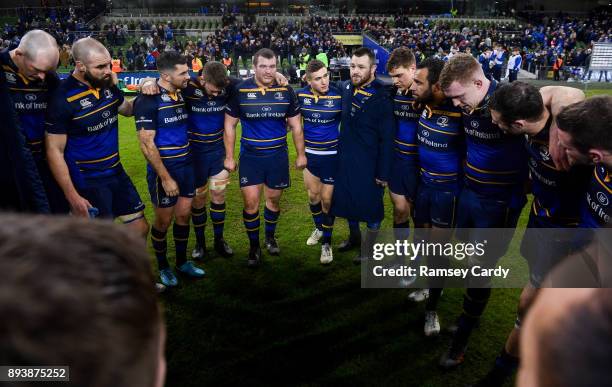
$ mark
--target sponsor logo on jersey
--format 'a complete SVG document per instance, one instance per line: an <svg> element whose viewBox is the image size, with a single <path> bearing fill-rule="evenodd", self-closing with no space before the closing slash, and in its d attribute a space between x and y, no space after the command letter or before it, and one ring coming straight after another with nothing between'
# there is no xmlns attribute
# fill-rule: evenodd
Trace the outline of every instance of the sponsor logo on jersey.
<svg viewBox="0 0 612 387"><path fill-rule="evenodd" d="M311 99L309 98L304 98L304 105L311 105L312 103Z"/></svg>
<svg viewBox="0 0 612 387"><path fill-rule="evenodd" d="M80 102L79 102L82 108L87 108L92 106L93 105L91 101L87 98L80 100Z"/></svg>
<svg viewBox="0 0 612 387"><path fill-rule="evenodd" d="M438 126L443 127L447 127L448 125L448 120L449 120L447 116L441 116L437 119L436 123Z"/></svg>
<svg viewBox="0 0 612 387"><path fill-rule="evenodd" d="M25 97L26 100L31 101L35 101L37 98L38 97L34 94L26 94Z"/></svg>
<svg viewBox="0 0 612 387"><path fill-rule="evenodd" d="M166 94L161 94L161 97L162 101L166 102L170 102L172 100L170 96Z"/></svg>
<svg viewBox="0 0 612 387"><path fill-rule="evenodd" d="M597 195L596 194L598 201L602 204L600 205L606 206L609 204L609 200L607 196L607 195L602 192L598 192Z"/></svg>
<svg viewBox="0 0 612 387"><path fill-rule="evenodd" d="M262 111L265 112L269 112L273 109L269 106L264 106L263 108L262 106Z"/></svg>
<svg viewBox="0 0 612 387"><path fill-rule="evenodd" d="M471 127L476 129L477 128L479 127L479 122L476 120L472 120L470 123Z"/></svg>
<svg viewBox="0 0 612 387"><path fill-rule="evenodd" d="M255 99L257 98L256 93L247 93L247 99Z"/></svg>
<svg viewBox="0 0 612 387"><path fill-rule="evenodd" d="M103 118L108 118L110 116L111 112L108 110L107 110L103 112L102 115Z"/></svg>

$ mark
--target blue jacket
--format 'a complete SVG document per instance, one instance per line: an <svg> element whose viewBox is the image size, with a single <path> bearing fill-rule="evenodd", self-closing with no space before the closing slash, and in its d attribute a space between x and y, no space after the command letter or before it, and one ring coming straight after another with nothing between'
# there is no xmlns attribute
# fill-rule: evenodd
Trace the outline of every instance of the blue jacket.
<svg viewBox="0 0 612 387"><path fill-rule="evenodd" d="M358 110L351 117L351 106L354 89L349 80L342 84L342 117L338 150L338 164L331 209L333 215L363 222L381 222L384 217L384 207L383 202L384 188L375 183L375 179L388 181L394 152L393 147L396 126L393 111L392 97L390 87L375 79L371 85L377 90L364 104L362 108Z"/></svg>

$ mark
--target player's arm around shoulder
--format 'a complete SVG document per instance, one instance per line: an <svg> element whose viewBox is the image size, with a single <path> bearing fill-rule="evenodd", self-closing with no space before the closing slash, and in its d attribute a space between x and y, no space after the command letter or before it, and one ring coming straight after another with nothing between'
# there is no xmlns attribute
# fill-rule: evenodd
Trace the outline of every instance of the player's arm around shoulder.
<svg viewBox="0 0 612 387"><path fill-rule="evenodd" d="M238 168L234 157L234 153L236 137L236 128L239 120L240 112L239 94L238 90L242 82L231 85L228 86L228 99L225 112L224 121L224 146L226 155L224 162L224 168L230 172L234 171Z"/></svg>

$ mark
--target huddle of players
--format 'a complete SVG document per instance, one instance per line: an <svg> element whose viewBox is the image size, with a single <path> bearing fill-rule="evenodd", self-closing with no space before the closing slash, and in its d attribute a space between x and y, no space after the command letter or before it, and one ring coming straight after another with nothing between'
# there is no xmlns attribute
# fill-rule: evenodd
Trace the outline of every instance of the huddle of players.
<svg viewBox="0 0 612 387"><path fill-rule="evenodd" d="M526 202L527 182L534 198L521 251L529 263L530 278L521 295L516 324L491 371L480 381L480 385L502 385L518 366L518 346L521 320L534 300L545 276L558 261L569 254L568 242L555 243L543 229L582 227L604 227L610 220L612 187L609 121L612 114L612 98L600 96L586 100L581 90L565 87L546 87L539 89L523 82L501 85L486 76L478 62L471 55L459 54L446 63L430 57L415 66L413 56L407 49L399 48L391 54L387 67L397 89L394 104L397 123L395 164L389 187L394 208L395 232L407 226L407 216L400 217L402 202L397 196L406 198L416 227L429 233L428 241L448 241L453 227L461 229L463 239L495 241L483 261L473 263L492 268L506 251L513 234L495 235L492 228L515 228L521 211ZM451 368L463 363L469 337L485 308L491 293L490 284L472 277L464 298L463 311L458 320L450 348L439 360L443 368ZM429 336L439 333L440 325L435 310L442 291L443 282L435 279L428 289L413 292L408 297L416 302L427 299L424 333ZM448 257L434 257L429 264L448 267Z"/></svg>
<svg viewBox="0 0 612 387"><path fill-rule="evenodd" d="M18 49L0 55L19 118L33 155L40 153L39 171L56 212L69 207L76 216L88 216L94 206L101 217L118 218L146 238L149 228L143 212L144 206L119 160L117 115L134 115L141 148L148 162L147 181L156 216L150 235L159 265L161 282L172 287L178 282L166 259L166 233L173 219L177 271L191 277L201 278L205 272L186 257L190 216L194 224L197 242L193 257L204 256L204 237L206 185L211 195L210 213L215 235L215 249L225 257L233 252L224 240L225 190L229 175L237 166L234 157L235 127L240 119L242 127L239 181L244 200L243 219L250 243L249 266L257 266L261 260L259 203L262 185L264 189L266 249L272 254L280 253L274 232L280 215L279 197L290 182L286 138L289 125L297 151L296 168L303 169L316 229L306 243L315 245L322 236L321 263L331 263L331 232L334 218L329 213L342 100L337 88L330 86L326 67L314 60L307 68L308 86L297 93L275 81L276 59L271 50L263 49L254 56L255 77L236 84L211 62L202 77L190 78L184 57L166 52L158 61L160 78L149 94L139 96L135 103L124 99L114 83L107 49L91 37L76 42L72 48L76 65L71 77L60 83L52 76L57 62L53 37L39 30L25 34ZM388 188L394 205L394 227L399 237L406 239L410 216L418 227L427 230L431 240L448 240L452 228L479 228L463 238L482 239L488 228L514 228L525 201L525 183L530 175L534 200L524 245L538 239L537 228L586 226L599 228L610 221L612 146L608 130L612 112L611 97L584 98L582 92L562 87L537 88L520 82L502 86L486 77L479 63L469 55L458 54L446 63L430 57L417 65L410 50L401 47L392 53L387 66L397 91L393 98L396 127L394 165ZM441 365L448 368L462 364L469 336L483 313L491 292L485 283L467 289L451 348L441 357ZM533 299L548 267L538 264L539 257L549 254L545 245L540 252L528 257L532 282L523 291L516 325L489 376L488 384L505 379L517 365L519 322ZM440 332L436 309L443 283L433 283L431 289L411 293L412 300L427 299L425 333L429 335ZM493 266L506 250L509 239L500 240L482 265ZM595 163L595 168L568 167L571 163ZM46 131L46 155L40 148ZM436 264L445 265L448 260L441 257Z"/></svg>

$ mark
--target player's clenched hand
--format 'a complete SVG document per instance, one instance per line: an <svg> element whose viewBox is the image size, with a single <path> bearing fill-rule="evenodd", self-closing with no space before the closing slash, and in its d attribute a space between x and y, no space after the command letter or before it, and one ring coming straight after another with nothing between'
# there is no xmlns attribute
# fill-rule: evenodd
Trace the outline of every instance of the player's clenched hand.
<svg viewBox="0 0 612 387"><path fill-rule="evenodd" d="M277 72L275 75L275 80L278 85L283 86L288 86L289 84L289 83L286 77L281 73Z"/></svg>
<svg viewBox="0 0 612 387"><path fill-rule="evenodd" d="M178 196L179 194L179 189L177 184L173 178L169 177L165 179L162 179L162 186L167 195L170 197Z"/></svg>
<svg viewBox="0 0 612 387"><path fill-rule="evenodd" d="M140 92L145 95L155 95L160 93L160 91L156 81L154 78L147 78L143 79L140 85Z"/></svg>
<svg viewBox="0 0 612 387"><path fill-rule="evenodd" d="M92 206L88 200L77 194L67 198L71 208L71 212L74 216L81 217L89 217L88 209Z"/></svg>
<svg viewBox="0 0 612 387"><path fill-rule="evenodd" d="M296 168L299 170L303 170L307 165L307 160L305 156L303 155L299 155L301 156L297 156L295 163Z"/></svg>
<svg viewBox="0 0 612 387"><path fill-rule="evenodd" d="M235 160L232 158L226 158L224 161L224 168L230 172L232 172L236 171L237 166Z"/></svg>

